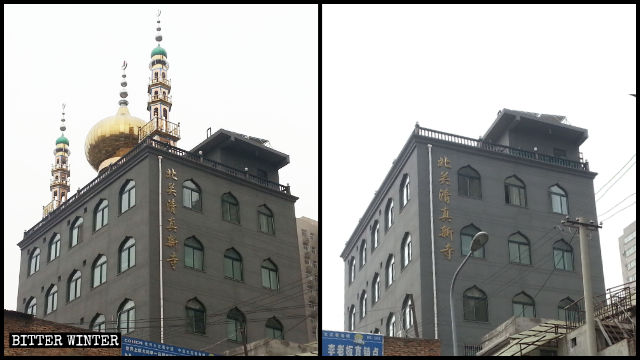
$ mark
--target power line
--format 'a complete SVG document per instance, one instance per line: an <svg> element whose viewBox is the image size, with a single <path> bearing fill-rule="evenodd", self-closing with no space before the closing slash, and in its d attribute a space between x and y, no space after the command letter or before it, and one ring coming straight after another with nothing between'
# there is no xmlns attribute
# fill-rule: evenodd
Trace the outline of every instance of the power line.
<svg viewBox="0 0 640 360"><path fill-rule="evenodd" d="M612 210L627 199L634 195L636 195L636 193L634 192L615 205L611 208L603 213L597 216L599 217L604 215Z"/></svg>
<svg viewBox="0 0 640 360"><path fill-rule="evenodd" d="M634 202L627 206L621 209L615 213L608 217L602 220L599 221L603 222L609 219L617 214L622 211L636 204L636 201L634 201Z"/></svg>
<svg viewBox="0 0 640 360"><path fill-rule="evenodd" d="M636 163L634 162L631 166L627 168L621 176L606 190L605 191L597 200L596 198L596 202L600 200L610 189L614 187L614 186L618 181L624 177L624 176Z"/></svg>
<svg viewBox="0 0 640 360"><path fill-rule="evenodd" d="M602 186L599 190L594 193L594 195L597 195L609 182L615 178L621 170L625 168L628 163L637 155L635 153L631 158L617 173Z"/></svg>

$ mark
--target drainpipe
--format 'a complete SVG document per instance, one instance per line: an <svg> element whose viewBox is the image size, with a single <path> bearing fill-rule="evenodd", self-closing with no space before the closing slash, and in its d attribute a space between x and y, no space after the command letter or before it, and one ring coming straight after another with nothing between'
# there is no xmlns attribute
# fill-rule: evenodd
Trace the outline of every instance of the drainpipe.
<svg viewBox="0 0 640 360"><path fill-rule="evenodd" d="M429 159L429 182L430 204L431 239L432 270L433 284L433 297L434 315L434 319L435 339L438 339L438 327L437 304L436 277L435 256L435 246L434 227L433 220L434 222L433 207L433 188L432 165L432 145L428 143Z"/></svg>
<svg viewBox="0 0 640 360"><path fill-rule="evenodd" d="M160 342L164 344L164 335L163 302L163 274L162 235L162 201L161 197L162 193L162 187L161 183L162 175L162 166L161 164L162 156L158 155L158 190L159 214L159 246L160 262L159 260L160 267L159 271L160 279Z"/></svg>

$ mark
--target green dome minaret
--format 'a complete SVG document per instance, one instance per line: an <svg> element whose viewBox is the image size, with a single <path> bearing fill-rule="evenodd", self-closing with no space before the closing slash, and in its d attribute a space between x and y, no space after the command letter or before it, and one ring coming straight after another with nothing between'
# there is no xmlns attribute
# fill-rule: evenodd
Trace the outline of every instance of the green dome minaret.
<svg viewBox="0 0 640 360"><path fill-rule="evenodd" d="M70 187L69 179L70 177L70 171L68 159L70 154L69 145L69 141L64 135L64 131L66 130L65 121L65 114L64 110L66 105L64 103L61 108L63 109L60 129L62 132L61 136L57 138L54 151L55 161L51 169L52 178L50 182L50 189L52 197L51 202L43 207L43 217L47 216L52 211L58 207L63 202L67 200L68 194Z"/></svg>

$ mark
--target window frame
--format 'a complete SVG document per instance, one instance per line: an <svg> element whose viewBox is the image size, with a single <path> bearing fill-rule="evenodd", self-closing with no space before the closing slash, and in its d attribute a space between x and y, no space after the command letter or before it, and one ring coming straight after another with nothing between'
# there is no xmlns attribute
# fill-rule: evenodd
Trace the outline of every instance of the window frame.
<svg viewBox="0 0 640 360"><path fill-rule="evenodd" d="M135 323L136 319L135 314L135 302L130 299L125 299L121 304L118 310L117 315L117 331L123 334L127 334L135 331ZM126 315L126 330L122 325L123 315Z"/></svg>
<svg viewBox="0 0 640 360"><path fill-rule="evenodd" d="M242 256L235 248L231 247L224 251L223 266L223 270L224 278L240 282L244 282L243 271L243 261ZM227 275L227 265L231 261L231 267L230 265L231 272L231 276ZM236 276L236 269L239 273L239 280ZM239 264L239 268L235 267L237 262ZM237 258L232 257L232 255L237 255Z"/></svg>
<svg viewBox="0 0 640 360"><path fill-rule="evenodd" d="M81 296L81 291L82 275L80 271L75 268L70 275L67 284L68 288L67 297L67 302L71 302L75 300Z"/></svg>
<svg viewBox="0 0 640 360"><path fill-rule="evenodd" d="M482 198L482 184L481 177L478 171L469 165L467 165L458 169L457 173L458 177L458 195L462 197L481 200ZM472 194L472 182L477 180L478 188L478 194ZM461 186L466 184L466 194L461 192Z"/></svg>
<svg viewBox="0 0 640 360"><path fill-rule="evenodd" d="M532 265L531 256L531 249L530 242L526 236L519 232L517 232L510 235L508 239L509 261L511 264L528 265ZM526 250L528 257L528 263L521 261L523 255L522 250L523 246L528 250ZM517 249L518 258L517 261L513 259L512 244L514 244ZM520 239L516 238L517 235Z"/></svg>
<svg viewBox="0 0 640 360"><path fill-rule="evenodd" d="M39 248L40 247L35 247L31 254L29 258L29 276L30 276L38 272L40 267L40 258L41 252ZM35 266L34 263L34 259L35 261Z"/></svg>
<svg viewBox="0 0 640 360"><path fill-rule="evenodd" d="M204 265L205 261L204 256L204 247L200 241L194 236L191 236L184 240L183 244L184 250L184 267L189 268L193 270L204 271ZM190 249L191 257L191 266L187 263L188 256L188 252L187 248ZM198 251L200 254L200 267L196 267L196 260L198 256Z"/></svg>
<svg viewBox="0 0 640 360"><path fill-rule="evenodd" d="M392 337L396 337L396 322L395 315L392 311L392 313L390 313L387 319L387 324L386 328L387 332L387 336Z"/></svg>
<svg viewBox="0 0 640 360"><path fill-rule="evenodd" d="M349 285L351 285L355 280L356 268L355 263L356 265L356 261L355 256L352 255L349 261Z"/></svg>
<svg viewBox="0 0 640 360"><path fill-rule="evenodd" d="M270 338L284 340L284 327L280 321L279 321L275 316L268 319L265 324L266 336L268 338ZM276 331L279 331L279 336L276 336Z"/></svg>
<svg viewBox="0 0 640 360"><path fill-rule="evenodd" d="M405 268L411 263L412 259L412 243L411 234L408 232L406 232L403 237L401 244L401 271Z"/></svg>
<svg viewBox="0 0 640 360"><path fill-rule="evenodd" d="M366 290L363 290L360 296L360 320L364 319L366 316L367 311L366 310L366 305L367 297Z"/></svg>
<svg viewBox="0 0 640 360"><path fill-rule="evenodd" d="M246 332L246 316L236 306L227 313L226 319L231 321L227 322L227 339L234 342L243 342L245 336L247 335L242 333L244 328ZM233 324L235 336L235 338L230 338L229 335L230 325Z"/></svg>
<svg viewBox="0 0 640 360"><path fill-rule="evenodd" d="M61 238L60 234L56 233L54 233L50 239L48 249L49 247L49 257L48 262L51 262L60 257L61 245ZM54 252L52 249L55 247Z"/></svg>
<svg viewBox="0 0 640 360"><path fill-rule="evenodd" d="M185 307L186 316L187 324L188 328L191 333L196 334L205 335L207 326L206 307L196 298L192 298L186 302Z"/></svg>
<svg viewBox="0 0 640 360"><path fill-rule="evenodd" d="M388 257L387 262L385 267L386 281L386 288L389 288L394 283L395 279L395 258L393 254L392 254Z"/></svg>
<svg viewBox="0 0 640 360"><path fill-rule="evenodd" d="M554 269L558 270L567 271L571 271L571 272L575 271L573 249L573 247L562 239L560 239L554 243L552 249L553 257ZM559 266L556 260L557 258L557 251L562 253L561 259L562 258L563 267L557 267ZM567 268L567 255L570 255L571 259L569 263L570 269Z"/></svg>
<svg viewBox="0 0 640 360"><path fill-rule="evenodd" d="M394 207L392 198L389 198L386 205L385 210L385 232L389 231L393 224L394 223L393 208Z"/></svg>
<svg viewBox="0 0 640 360"><path fill-rule="evenodd" d="M222 216L223 220L232 223L236 224L240 224L239 203L237 199L231 192L227 192L221 196ZM231 214L235 214L235 221L233 215Z"/></svg>
<svg viewBox="0 0 640 360"><path fill-rule="evenodd" d="M92 288L95 288L107 282L107 274L108 260L105 254L99 254L94 261L92 265ZM99 270L99 282L96 286L96 270ZM104 259L104 262L101 261ZM104 277L104 281L102 280Z"/></svg>
<svg viewBox="0 0 640 360"><path fill-rule="evenodd" d="M465 321L488 322L489 318L488 309L488 297L484 291L475 285L474 285L463 292L463 318ZM473 315L469 317L466 315ZM486 317L482 317L483 314Z"/></svg>
<svg viewBox="0 0 640 360"><path fill-rule="evenodd" d="M372 300L372 306L377 303L380 299L381 295L380 290L380 274L376 272L374 275L372 283L372 295L373 293Z"/></svg>
<svg viewBox="0 0 640 360"><path fill-rule="evenodd" d="M37 299L33 296L28 299L28 300L25 307L25 313L28 314L35 316L37 316Z"/></svg>
<svg viewBox="0 0 640 360"><path fill-rule="evenodd" d="M528 306L532 308L533 316L531 317L535 318L536 316L536 311L535 300L525 292L521 292L517 294L512 298L512 304L513 316L518 317L529 317L524 315L526 315L526 310L525 306ZM515 308L516 304L522 306L522 315L517 315L515 312ZM523 298L527 297L526 298L532 302L529 303L523 302L526 300L516 300L517 297Z"/></svg>
<svg viewBox="0 0 640 360"><path fill-rule="evenodd" d="M91 321L90 325L90 329L93 331L98 332L106 332L106 317L103 315L105 314L97 313L93 318ZM96 330L96 324L98 328Z"/></svg>
<svg viewBox="0 0 640 360"><path fill-rule="evenodd" d="M131 237L126 237L120 244L118 254L119 254L118 259L119 266L118 267L118 274L122 273L130 269L136 265L136 259L135 261L136 253L135 247L136 243L135 238ZM127 251L127 268L123 269L122 257L125 251ZM130 255L133 250L133 256ZM134 241L130 244L129 243L130 241Z"/></svg>
<svg viewBox="0 0 640 360"><path fill-rule="evenodd" d="M135 192L136 184L133 179L128 179L123 185L119 193L119 214L121 215L136 205L136 190ZM125 194L126 196L127 203L127 207L125 210L124 206Z"/></svg>
<svg viewBox="0 0 640 360"><path fill-rule="evenodd" d="M51 285L47 291L46 294L45 315L51 314L53 312L57 310L58 301L58 290L57 285Z"/></svg>
<svg viewBox="0 0 640 360"><path fill-rule="evenodd" d="M407 295L403 303L402 310L402 325L405 332L410 329L414 326L413 312L414 312L412 305L413 305L413 301L409 295Z"/></svg>
<svg viewBox="0 0 640 360"><path fill-rule="evenodd" d="M460 231L461 249L460 253L462 257L466 257L470 251L473 238L477 233L483 231L472 223L463 227ZM479 258L484 259L486 258L486 254L485 250L486 246L483 246L472 253L471 258ZM468 246L464 243L468 240ZM468 231L472 227L474 230ZM472 234L470 234L475 230L477 230ZM481 253L481 256L476 255ZM466 229L468 232L465 232Z"/></svg>
<svg viewBox="0 0 640 360"><path fill-rule="evenodd" d="M527 208L527 204L526 185L520 178L514 175L508 177L504 179L505 195L505 202L506 204L520 207ZM511 202L512 194L512 189L516 189L518 194L518 202L521 202L521 204L516 204ZM514 181L509 182L510 179L513 179ZM518 182L520 184L515 184L514 182Z"/></svg>
<svg viewBox="0 0 640 360"><path fill-rule="evenodd" d="M265 288L272 290L279 290L279 274L277 266L269 257L262 262L261 268L262 286ZM269 281L269 287L265 286L265 271L267 272L266 277ZM275 275L275 289L273 286L273 278ZM273 266L273 268L268 268L269 265ZM265 266L265 262L266 264L268 266Z"/></svg>
<svg viewBox="0 0 640 360"><path fill-rule="evenodd" d="M109 204L107 199L100 199L96 205L94 209L94 232L96 232L108 225L108 220L109 218L108 214ZM100 212L100 227L98 227L98 218Z"/></svg>
<svg viewBox="0 0 640 360"><path fill-rule="evenodd" d="M366 260L367 262L366 256L367 244L365 239L364 238L361 242L359 253L360 253L360 260L359 265L361 270L366 264Z"/></svg>
<svg viewBox="0 0 640 360"><path fill-rule="evenodd" d="M271 235L275 235L275 218L272 210L265 204L258 206L257 213L258 211L258 231L262 233ZM265 222L266 229L263 228L263 218ZM267 210L263 212L261 209Z"/></svg>
<svg viewBox="0 0 640 360"><path fill-rule="evenodd" d="M411 199L410 196L410 178L408 173L405 173L402 178L400 186L400 199L401 211L406 206Z"/></svg>
<svg viewBox="0 0 640 360"><path fill-rule="evenodd" d="M380 245L379 228L379 222L376 220L373 225L371 232L372 243L371 252L375 251L376 248Z"/></svg>
<svg viewBox="0 0 640 360"><path fill-rule="evenodd" d="M71 224L70 228L69 247L72 248L78 245L81 241L81 229L84 221L82 216L77 216ZM74 241L74 237L75 239L75 244Z"/></svg>
<svg viewBox="0 0 640 360"><path fill-rule="evenodd" d="M555 184L549 187L549 192L551 204L551 209L552 213L568 215L568 196L566 190L565 190L557 184ZM559 212L554 209L554 198L559 198L560 208ZM556 187L559 191L554 190Z"/></svg>
<svg viewBox="0 0 640 360"><path fill-rule="evenodd" d="M182 204L183 208L186 208L198 212L202 212L203 197L202 196L202 188L192 179L188 179L182 182ZM186 206L186 196L188 190L189 192L189 206ZM194 201L193 198L193 193L198 193L198 199ZM193 184L193 186L188 185L187 183ZM197 203L197 208L193 206Z"/></svg>

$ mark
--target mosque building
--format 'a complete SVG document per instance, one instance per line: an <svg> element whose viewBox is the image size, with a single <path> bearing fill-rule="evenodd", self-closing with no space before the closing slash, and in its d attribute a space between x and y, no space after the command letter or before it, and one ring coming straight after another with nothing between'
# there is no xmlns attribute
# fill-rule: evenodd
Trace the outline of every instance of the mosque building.
<svg viewBox="0 0 640 360"><path fill-rule="evenodd" d="M169 120L172 104L167 51L161 47L162 37L159 18L156 39L158 43L151 53L147 108L148 122L130 114L124 62L119 104L116 112L95 124L86 136L85 157L98 176L70 197L70 141L64 135L64 106L61 129L63 133L56 141L51 183L52 201L44 207L42 220L26 231L20 243L21 258L17 309L46 320L75 325L99 331L118 331L127 336L220 354L243 343L267 338L282 339L297 343L307 343L304 287L300 265L294 204L298 198L292 195L289 186L279 184L279 170L289 163L289 156L270 147L265 140L222 129L210 134L191 150L179 149L180 123Z"/></svg>

